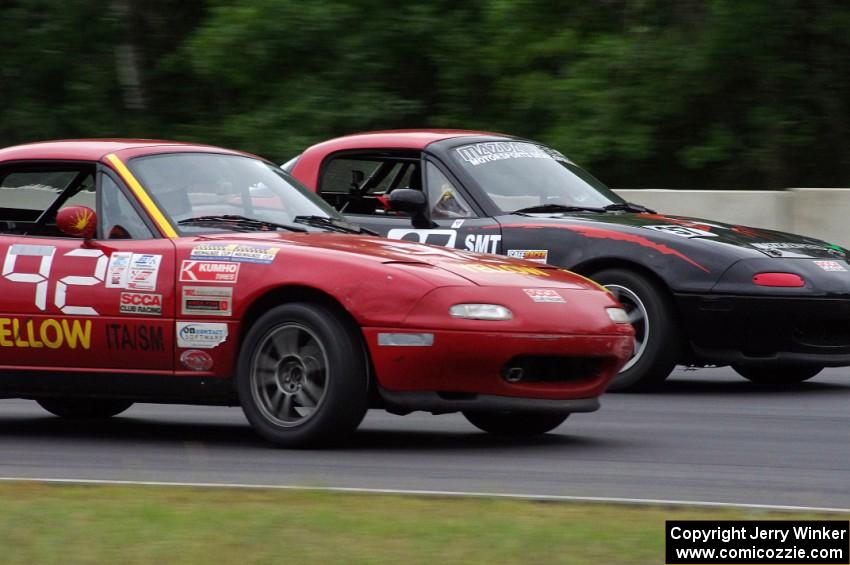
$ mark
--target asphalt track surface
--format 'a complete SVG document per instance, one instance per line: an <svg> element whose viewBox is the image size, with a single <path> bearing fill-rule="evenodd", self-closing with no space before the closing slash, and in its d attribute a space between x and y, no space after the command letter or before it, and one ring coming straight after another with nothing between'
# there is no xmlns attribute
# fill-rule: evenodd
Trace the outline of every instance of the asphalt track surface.
<svg viewBox="0 0 850 565"><path fill-rule="evenodd" d="M797 390L778 392L758 389L726 368L676 372L662 391L651 394L606 394L600 412L573 416L552 434L528 439L505 439L478 432L459 415L433 416L421 413L400 417L372 410L349 445L334 450L289 451L272 448L254 435L238 408L150 405L136 405L120 417L101 423L68 422L50 416L29 400L0 400L0 477L218 483L481 492L569 496L610 497L841 508L850 508L850 369L828 369Z"/></svg>

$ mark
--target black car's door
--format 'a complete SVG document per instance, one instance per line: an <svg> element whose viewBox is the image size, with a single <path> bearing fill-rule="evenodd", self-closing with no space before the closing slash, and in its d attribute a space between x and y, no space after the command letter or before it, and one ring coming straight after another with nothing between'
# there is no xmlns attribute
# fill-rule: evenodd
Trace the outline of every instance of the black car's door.
<svg viewBox="0 0 850 565"><path fill-rule="evenodd" d="M502 253L500 224L491 218L484 216L462 187L440 163L417 152L385 152L339 155L324 166L319 183L319 194L347 216L348 220L391 238L486 253ZM387 197L392 191L399 188L407 188L424 191L427 198L427 218L432 227L415 227L410 216L389 210Z"/></svg>

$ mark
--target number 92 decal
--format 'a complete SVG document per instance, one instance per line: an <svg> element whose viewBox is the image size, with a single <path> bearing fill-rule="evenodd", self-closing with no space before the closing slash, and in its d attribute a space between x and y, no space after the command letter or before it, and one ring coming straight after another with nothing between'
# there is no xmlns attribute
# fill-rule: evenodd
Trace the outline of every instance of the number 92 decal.
<svg viewBox="0 0 850 565"><path fill-rule="evenodd" d="M2 276L11 282L35 284L35 305L38 310L46 311L48 287L53 260L56 252L56 246L44 245L14 244L9 247L2 267ZM72 275L65 276L57 281L53 298L54 305L64 314L97 316L98 312L92 307L67 304L68 286L92 286L103 282L107 270L108 258L101 250L91 249L73 249L63 256L96 259L94 271L90 276ZM40 259L37 273L27 273L15 272L18 257L36 257Z"/></svg>

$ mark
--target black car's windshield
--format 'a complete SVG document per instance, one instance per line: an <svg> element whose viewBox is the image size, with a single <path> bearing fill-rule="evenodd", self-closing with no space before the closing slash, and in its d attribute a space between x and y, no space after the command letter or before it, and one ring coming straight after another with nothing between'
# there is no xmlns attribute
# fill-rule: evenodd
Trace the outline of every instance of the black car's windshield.
<svg viewBox="0 0 850 565"><path fill-rule="evenodd" d="M297 231L330 229L315 221L306 226L299 218L306 217L326 217L344 223L344 219L332 208L301 184L280 169L260 160L244 156L209 153L171 153L131 159L128 165L181 235L185 235L218 231L259 231L279 228Z"/></svg>
<svg viewBox="0 0 850 565"><path fill-rule="evenodd" d="M518 210L541 208L540 212L557 211L555 205L569 208L598 209L624 201L598 180L554 149L535 143L519 141L500 141L469 144L451 149L451 155L477 183L499 209L506 213Z"/></svg>

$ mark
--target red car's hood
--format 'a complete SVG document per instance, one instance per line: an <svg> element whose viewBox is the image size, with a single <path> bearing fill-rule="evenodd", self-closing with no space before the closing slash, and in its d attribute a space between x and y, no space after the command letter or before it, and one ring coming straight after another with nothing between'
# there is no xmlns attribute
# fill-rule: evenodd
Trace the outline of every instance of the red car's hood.
<svg viewBox="0 0 850 565"><path fill-rule="evenodd" d="M482 286L509 286L550 287L598 290L598 285L583 277L555 267L494 255L469 252L405 241L392 240L376 237L313 232L304 234L276 232L272 233L219 234L206 236L202 239L228 242L278 246L282 248L290 247L306 248L359 255L363 260L370 260L388 264L430 265L452 273Z"/></svg>

